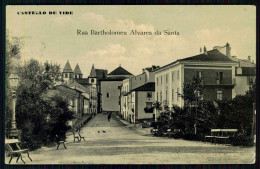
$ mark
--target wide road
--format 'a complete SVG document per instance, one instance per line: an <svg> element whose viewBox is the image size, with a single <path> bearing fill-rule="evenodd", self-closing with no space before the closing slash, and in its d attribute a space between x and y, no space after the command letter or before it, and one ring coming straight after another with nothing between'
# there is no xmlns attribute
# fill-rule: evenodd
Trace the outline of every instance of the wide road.
<svg viewBox="0 0 260 169"><path fill-rule="evenodd" d="M108 122L106 114L99 114L86 125L82 129L81 135L85 136L86 142L83 141L74 143L72 135L67 138L66 149L60 146L59 150L56 150L56 146L44 147L35 151L31 152L32 162L25 159L28 164L231 164L254 163L254 153L255 147L246 148L218 145L196 141L190 141L178 139L161 138L150 136L144 136L124 125L117 119L113 118ZM11 162L15 164L16 159ZM17 164L21 164L20 160ZM5 160L7 162L9 158Z"/></svg>

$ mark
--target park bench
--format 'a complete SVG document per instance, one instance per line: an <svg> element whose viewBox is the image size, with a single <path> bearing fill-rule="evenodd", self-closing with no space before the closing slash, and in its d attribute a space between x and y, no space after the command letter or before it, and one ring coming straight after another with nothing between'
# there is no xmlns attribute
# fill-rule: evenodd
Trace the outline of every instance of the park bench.
<svg viewBox="0 0 260 169"><path fill-rule="evenodd" d="M221 129L211 129L211 135L206 135L205 138L205 143L208 139L211 143L212 142L214 141L215 143L215 137L220 135Z"/></svg>
<svg viewBox="0 0 260 169"><path fill-rule="evenodd" d="M78 132L79 140L80 142L82 138L84 140L85 142L85 140L84 136L81 136L80 131L79 129Z"/></svg>
<svg viewBox="0 0 260 169"><path fill-rule="evenodd" d="M16 139L11 139L13 140L17 140L15 141L6 141L5 146L6 144L6 148L7 154L11 156L9 161L9 165L10 164L13 158L13 157L17 156L16 164L20 158L21 160L25 165L25 160L24 162L22 154L25 153L27 154L28 158L32 161L31 157L30 159L29 151L26 147L26 149L24 148L20 148L22 147L20 142Z"/></svg>
<svg viewBox="0 0 260 169"><path fill-rule="evenodd" d="M174 137L182 131L179 129L167 129L167 131L163 133L163 136Z"/></svg>
<svg viewBox="0 0 260 169"><path fill-rule="evenodd" d="M78 139L79 142L80 140L78 135L77 137L75 131L72 131L74 139L74 143L76 138L77 139Z"/></svg>
<svg viewBox="0 0 260 169"><path fill-rule="evenodd" d="M206 135L205 137L205 141L207 141L207 139L210 139L210 141L216 143L214 144L219 143L224 143L225 146L228 140L229 142L231 138L235 137L235 135L238 131L238 129L211 129L211 135Z"/></svg>
<svg viewBox="0 0 260 169"><path fill-rule="evenodd" d="M221 129L220 135L216 136L215 139L215 143L224 143L225 146L227 143L228 140L230 144L231 142L231 140L230 139L235 137L235 136L238 131L238 129Z"/></svg>
<svg viewBox="0 0 260 169"><path fill-rule="evenodd" d="M151 134L156 135L158 134L158 129L151 129Z"/></svg>
<svg viewBox="0 0 260 169"><path fill-rule="evenodd" d="M83 137L80 133L80 127L79 126L76 128L77 129L72 131L74 139L74 143L77 138L79 142L80 141L81 141L82 138L85 142L85 140L84 135Z"/></svg>
<svg viewBox="0 0 260 169"><path fill-rule="evenodd" d="M56 135L57 151L61 143L62 145L63 143L64 148L67 149L65 145L65 139L60 139L62 138L58 135Z"/></svg>

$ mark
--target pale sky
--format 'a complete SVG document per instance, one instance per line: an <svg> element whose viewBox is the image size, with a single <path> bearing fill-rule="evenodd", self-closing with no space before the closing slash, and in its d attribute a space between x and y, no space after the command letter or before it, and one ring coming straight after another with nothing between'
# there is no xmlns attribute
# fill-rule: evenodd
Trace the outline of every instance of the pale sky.
<svg viewBox="0 0 260 169"><path fill-rule="evenodd" d="M215 46L223 46L228 42L231 46L231 54L236 56L241 59L246 59L249 55L256 61L256 10L255 6L236 5L220 6L152 6L147 6L7 6L6 27L11 36L20 37L24 44L22 51L22 60L25 61L31 58L37 59L42 62L47 60L60 64L62 69L68 59L73 70L78 62L84 78L90 74L92 63L96 68L103 69L107 69L109 73L120 65L130 72L135 75L140 74L143 68L153 65L157 65L161 66L182 58L199 54L199 49L205 45L209 51ZM91 29L96 30L101 30L124 31L128 32L127 36L111 36L77 35L77 30L90 31ZM145 31L152 31L161 30L177 31L181 34L177 36L167 35L141 35L137 36L129 34L130 30ZM59 11L73 11L73 15L21 15L16 14L19 11Z"/></svg>

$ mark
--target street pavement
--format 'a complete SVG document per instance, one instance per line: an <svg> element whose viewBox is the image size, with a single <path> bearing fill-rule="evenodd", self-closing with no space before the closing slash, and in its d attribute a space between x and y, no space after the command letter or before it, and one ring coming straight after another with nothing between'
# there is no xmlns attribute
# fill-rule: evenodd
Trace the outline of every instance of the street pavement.
<svg viewBox="0 0 260 169"><path fill-rule="evenodd" d="M31 163L24 154L24 158L27 164L247 164L254 163L255 155L255 147L245 148L233 146L216 145L211 143L205 143L198 141L191 141L179 139L162 138L149 135L149 129L134 128L133 125L126 122L124 123L114 117L108 122L106 114L99 114L81 129L81 135L84 136L86 141L76 142L74 144L72 134L68 133L68 137L66 141L66 150L61 144L58 150L56 150L56 145L41 148L35 151L30 152L30 155L33 160ZM11 164L22 164L21 160L17 163L16 163L16 157ZM7 163L10 157L7 157L5 161Z"/></svg>

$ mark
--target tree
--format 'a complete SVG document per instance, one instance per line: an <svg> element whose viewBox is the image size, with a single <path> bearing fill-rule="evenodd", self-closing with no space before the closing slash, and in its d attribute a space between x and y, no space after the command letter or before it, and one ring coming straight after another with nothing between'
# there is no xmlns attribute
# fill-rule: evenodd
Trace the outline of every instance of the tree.
<svg viewBox="0 0 260 169"><path fill-rule="evenodd" d="M156 101L152 104L154 105L152 106L155 110L155 120L156 122L157 114L158 112L160 112L158 111L162 109L161 102Z"/></svg>
<svg viewBox="0 0 260 169"><path fill-rule="evenodd" d="M202 94L203 96L204 89L205 87L203 79L197 74L195 75L194 75L192 80L188 82L184 82L183 87L183 94L180 96L187 102L190 106L193 101L197 101Z"/></svg>
<svg viewBox="0 0 260 169"><path fill-rule="evenodd" d="M36 60L31 59L29 62L22 67L19 73L20 81L17 91L17 99L16 112L17 126L22 132L22 141L28 142L31 148L35 148L39 147L43 144L53 140L51 133L54 129L46 127L46 117L50 114L52 119L61 119L59 120L52 120L52 126L56 126L57 124L66 131L66 125L67 121L71 119L70 113L68 110L68 105L67 101L57 98L49 100L45 96L46 92L54 86L58 80L59 70L59 66L50 64L47 62L43 65ZM66 118L62 117L66 114Z"/></svg>

